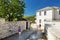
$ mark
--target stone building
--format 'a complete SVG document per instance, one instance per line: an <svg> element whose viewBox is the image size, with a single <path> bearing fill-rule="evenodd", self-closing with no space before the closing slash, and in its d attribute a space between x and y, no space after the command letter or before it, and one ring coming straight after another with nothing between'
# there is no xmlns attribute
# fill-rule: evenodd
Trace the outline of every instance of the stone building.
<svg viewBox="0 0 60 40"><path fill-rule="evenodd" d="M59 7L46 7L39 10L36 12L36 24L38 26L38 28L44 29L45 28L46 23L50 22L60 20L60 8ZM47 22L45 23L45 22Z"/></svg>
<svg viewBox="0 0 60 40"><path fill-rule="evenodd" d="M36 23L37 27L45 31L42 32L45 32L48 40L60 40L60 8L58 7L46 7L42 9L41 9L36 12Z"/></svg>

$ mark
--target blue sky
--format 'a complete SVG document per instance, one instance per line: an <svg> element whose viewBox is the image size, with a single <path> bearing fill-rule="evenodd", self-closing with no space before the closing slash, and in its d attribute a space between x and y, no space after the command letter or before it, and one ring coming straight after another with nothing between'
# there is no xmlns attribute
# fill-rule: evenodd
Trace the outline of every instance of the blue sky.
<svg viewBox="0 0 60 40"><path fill-rule="evenodd" d="M25 0L26 6L25 10L25 14L23 15L28 16L30 16L35 15L37 10L41 9L48 6L53 6L60 7L60 0Z"/></svg>

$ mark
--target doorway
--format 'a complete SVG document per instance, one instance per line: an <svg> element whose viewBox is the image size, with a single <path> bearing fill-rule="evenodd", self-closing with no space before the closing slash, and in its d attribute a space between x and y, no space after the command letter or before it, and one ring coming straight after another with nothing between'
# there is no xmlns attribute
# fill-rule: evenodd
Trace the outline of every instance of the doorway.
<svg viewBox="0 0 60 40"><path fill-rule="evenodd" d="M26 29L28 29L28 22L26 22Z"/></svg>

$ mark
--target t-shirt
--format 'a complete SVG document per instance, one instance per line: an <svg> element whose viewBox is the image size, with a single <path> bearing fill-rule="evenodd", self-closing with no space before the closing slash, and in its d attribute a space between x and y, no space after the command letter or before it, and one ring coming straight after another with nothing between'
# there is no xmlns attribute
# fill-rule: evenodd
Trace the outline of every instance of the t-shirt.
<svg viewBox="0 0 60 40"><path fill-rule="evenodd" d="M18 32L21 32L21 29L18 29Z"/></svg>

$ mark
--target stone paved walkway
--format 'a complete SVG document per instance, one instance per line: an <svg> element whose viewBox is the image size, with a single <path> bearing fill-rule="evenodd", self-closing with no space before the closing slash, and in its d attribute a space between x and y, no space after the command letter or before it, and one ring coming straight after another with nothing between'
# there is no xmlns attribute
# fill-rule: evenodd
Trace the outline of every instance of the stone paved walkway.
<svg viewBox="0 0 60 40"><path fill-rule="evenodd" d="M7 38L1 40L26 40L32 36L30 35L34 35L38 36L39 39L42 35L41 36L41 32L37 32L37 34L35 31L29 30L27 30L21 33L23 34L20 35L16 34ZM40 40L41 40L41 39L40 38Z"/></svg>
<svg viewBox="0 0 60 40"><path fill-rule="evenodd" d="M10 37L3 39L1 40L26 40L26 38L30 36L34 31L27 30L27 31L22 32L22 34L20 35L16 34Z"/></svg>

